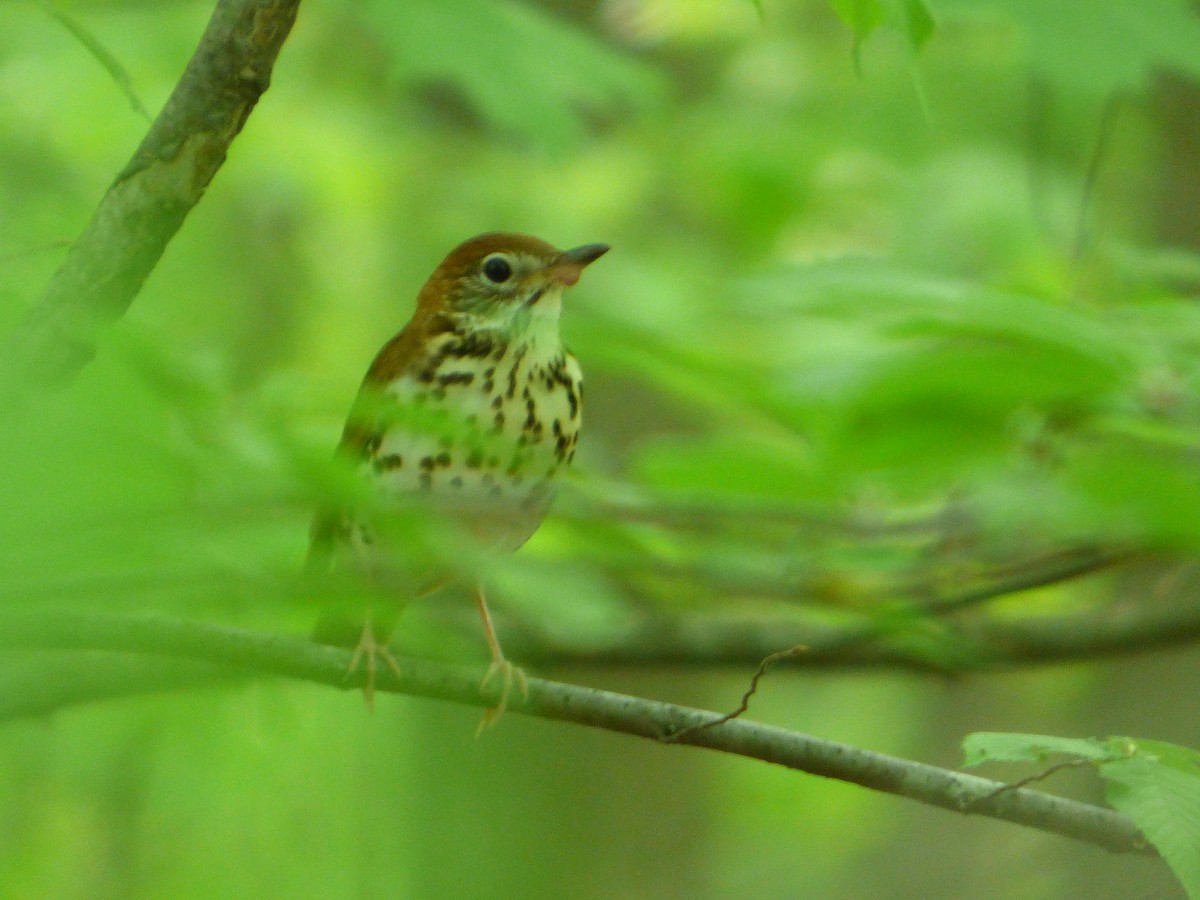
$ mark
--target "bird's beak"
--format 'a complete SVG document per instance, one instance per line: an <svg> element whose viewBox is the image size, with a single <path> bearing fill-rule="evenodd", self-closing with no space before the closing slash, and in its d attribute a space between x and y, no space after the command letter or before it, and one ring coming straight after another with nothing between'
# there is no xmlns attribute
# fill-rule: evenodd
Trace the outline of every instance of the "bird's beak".
<svg viewBox="0 0 1200 900"><path fill-rule="evenodd" d="M574 248L560 253L551 264L547 267L546 272L550 279L556 280L565 286L571 286L577 283L583 269L611 249L607 244L593 243Z"/></svg>

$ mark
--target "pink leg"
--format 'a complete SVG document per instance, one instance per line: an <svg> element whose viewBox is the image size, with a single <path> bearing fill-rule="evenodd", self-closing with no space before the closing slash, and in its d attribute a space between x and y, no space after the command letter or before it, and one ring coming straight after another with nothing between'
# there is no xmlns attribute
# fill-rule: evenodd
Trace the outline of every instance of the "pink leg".
<svg viewBox="0 0 1200 900"><path fill-rule="evenodd" d="M500 698L496 707L487 709L477 731L477 735L498 722L506 709L514 681L524 698L528 699L528 681L524 671L507 660L503 653L494 627L486 600L481 587L476 586L474 593L476 603L483 625L485 634L492 657L491 663L480 685L482 690L498 673L501 677L501 687Z"/></svg>

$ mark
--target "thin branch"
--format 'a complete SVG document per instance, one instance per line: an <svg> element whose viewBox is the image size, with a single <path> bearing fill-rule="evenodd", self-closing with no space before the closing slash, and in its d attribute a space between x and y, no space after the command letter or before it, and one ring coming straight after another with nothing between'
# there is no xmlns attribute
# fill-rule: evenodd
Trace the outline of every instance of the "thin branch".
<svg viewBox="0 0 1200 900"><path fill-rule="evenodd" d="M1119 852L1154 853L1130 819L1111 810L1026 789L1006 790L1004 784L740 719L721 722L717 713L531 677L528 700L511 705L511 713L569 722L656 740L696 746L765 761L815 775L842 780L961 813L991 817L1052 832ZM0 621L0 648L103 651L160 656L219 665L228 671L291 678L345 688L358 686L345 678L350 653L286 636L260 634L221 626L145 616L117 616L38 610L6 614ZM481 670L400 657L397 674L385 668L377 674L375 690L435 698L475 706L495 705L495 690L479 691Z"/></svg>
<svg viewBox="0 0 1200 900"><path fill-rule="evenodd" d="M70 33L105 70L125 97L133 110L147 122L151 121L151 116L137 94L131 77L124 67L92 33L75 18L46 0L37 0L40 8Z"/></svg>
<svg viewBox="0 0 1200 900"><path fill-rule="evenodd" d="M1101 114L1096 137L1089 159L1080 195L1076 218L1074 245L1072 249L1071 259L1077 275L1087 249L1090 238L1088 219L1097 189L1101 171L1114 131L1114 126L1121 104L1121 97L1118 92L1112 91L1106 99Z"/></svg>
<svg viewBox="0 0 1200 900"><path fill-rule="evenodd" d="M92 358L96 329L121 317L225 159L229 147L267 87L277 55L294 22L300 0L219 0L200 43L171 95L128 164L116 178L43 293L10 339L4 353L8 391L51 387L69 382Z"/></svg>
<svg viewBox="0 0 1200 900"><path fill-rule="evenodd" d="M941 614L958 611L997 598L1038 588L1051 586L1100 572L1148 556L1145 552L1121 548L1081 546L1050 553L1037 557L1019 560L991 570L971 584L935 596L922 606L927 613Z"/></svg>

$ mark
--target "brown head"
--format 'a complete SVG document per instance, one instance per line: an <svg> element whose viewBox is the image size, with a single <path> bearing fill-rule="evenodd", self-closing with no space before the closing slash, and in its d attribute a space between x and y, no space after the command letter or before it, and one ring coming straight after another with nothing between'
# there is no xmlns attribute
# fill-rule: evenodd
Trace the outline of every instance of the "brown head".
<svg viewBox="0 0 1200 900"><path fill-rule="evenodd" d="M469 328L517 332L529 327L538 319L557 319L563 288L576 284L583 269L610 249L605 244L589 244L562 252L534 236L512 233L486 233L467 240L451 251L429 278L418 299L418 311L434 315L445 315L456 321L465 320Z"/></svg>
<svg viewBox="0 0 1200 900"><path fill-rule="evenodd" d="M449 331L486 332L499 335L506 343L547 334L557 341L562 289L577 282L583 269L610 249L604 244L588 244L564 252L533 236L511 233L486 233L465 241L448 254L420 291L416 311L407 326L381 349L365 377L365 384L383 384L422 362L430 339Z"/></svg>

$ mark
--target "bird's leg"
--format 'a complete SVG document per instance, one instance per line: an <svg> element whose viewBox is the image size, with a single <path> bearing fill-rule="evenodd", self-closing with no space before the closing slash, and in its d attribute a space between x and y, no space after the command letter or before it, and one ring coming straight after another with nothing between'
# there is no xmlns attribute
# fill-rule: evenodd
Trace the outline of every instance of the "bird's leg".
<svg viewBox="0 0 1200 900"><path fill-rule="evenodd" d="M492 657L491 663L480 685L481 691L495 676L500 675L501 683L500 697L496 706L486 710L477 730L477 735L495 725L506 710L509 698L514 682L524 698L528 700L528 681L524 671L510 662L504 655L494 628L487 602L481 587L476 585L474 595Z"/></svg>
<svg viewBox="0 0 1200 900"><path fill-rule="evenodd" d="M359 642L353 652L346 674L347 678L353 676L361 663L365 668L365 678L363 686L364 699L369 710L373 711L375 677L378 669L378 662L381 658L395 675L401 676L400 668L386 641L379 641L372 626L372 616L368 614L363 627Z"/></svg>

